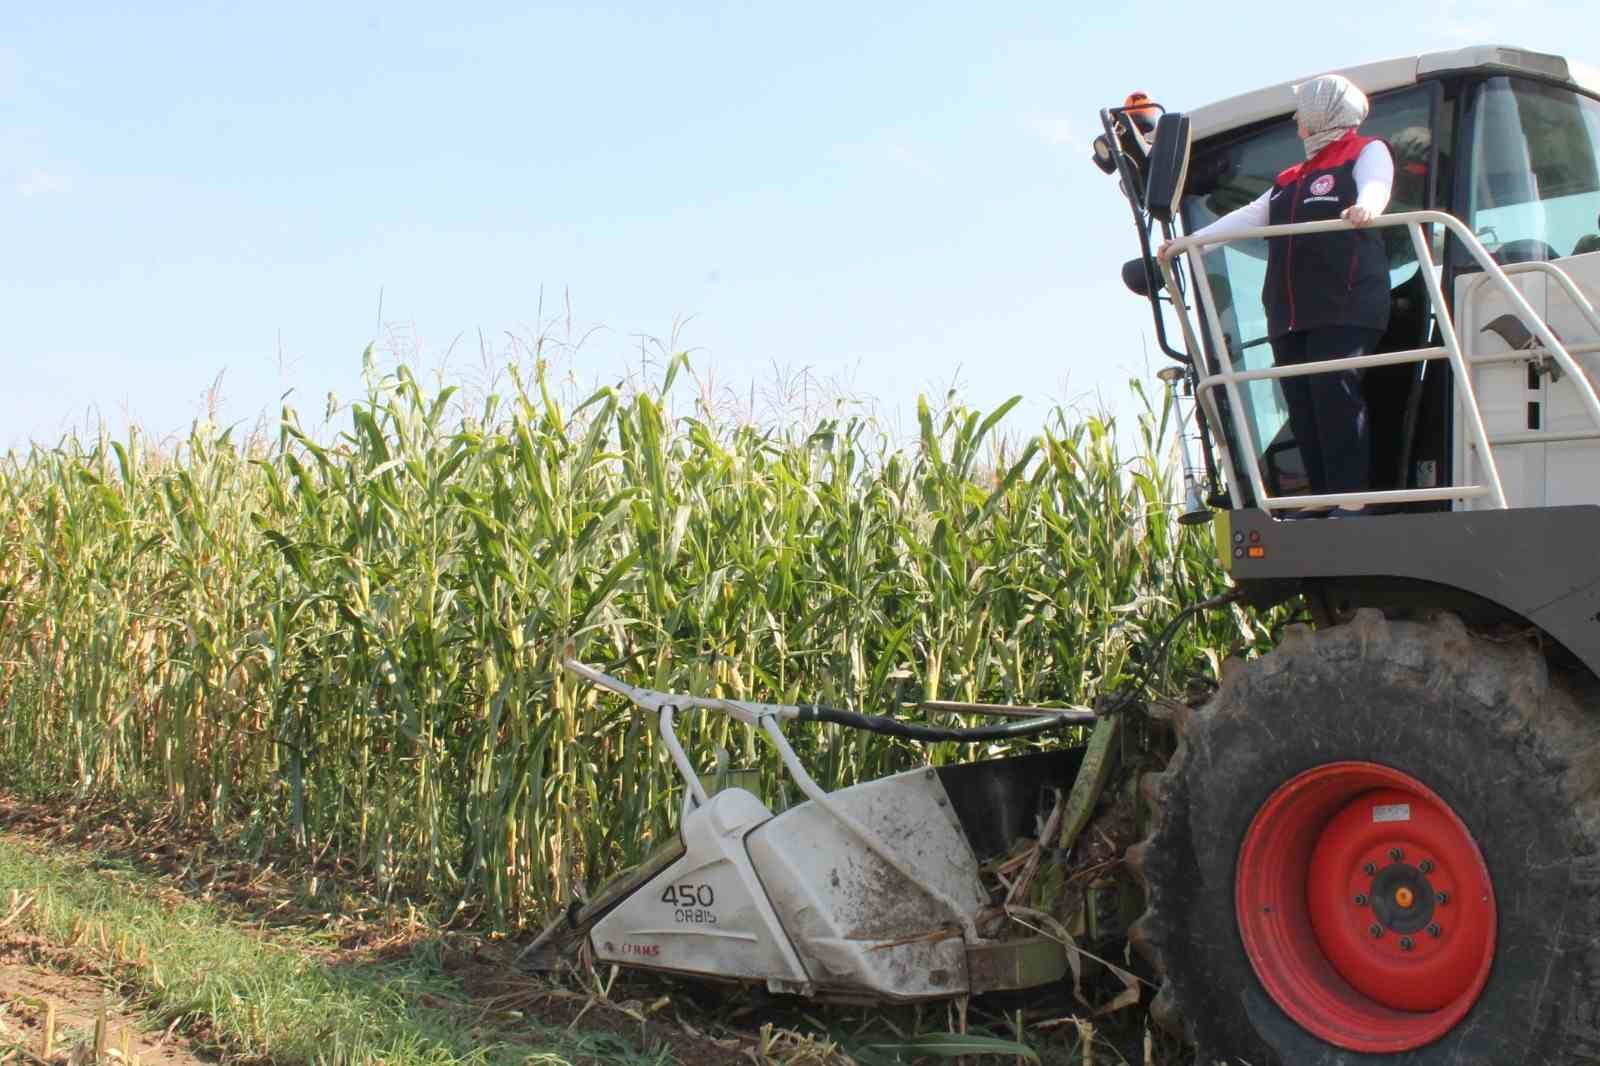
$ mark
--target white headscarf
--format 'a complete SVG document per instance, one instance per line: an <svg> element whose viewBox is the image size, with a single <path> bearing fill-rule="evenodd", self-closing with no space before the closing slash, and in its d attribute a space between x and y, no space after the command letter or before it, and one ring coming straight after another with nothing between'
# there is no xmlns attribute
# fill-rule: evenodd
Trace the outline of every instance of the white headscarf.
<svg viewBox="0 0 1600 1066"><path fill-rule="evenodd" d="M1296 121L1309 134L1304 140L1304 148L1308 159L1358 126L1368 115L1369 103L1365 95L1341 75L1324 75L1309 80L1293 87L1296 104Z"/></svg>

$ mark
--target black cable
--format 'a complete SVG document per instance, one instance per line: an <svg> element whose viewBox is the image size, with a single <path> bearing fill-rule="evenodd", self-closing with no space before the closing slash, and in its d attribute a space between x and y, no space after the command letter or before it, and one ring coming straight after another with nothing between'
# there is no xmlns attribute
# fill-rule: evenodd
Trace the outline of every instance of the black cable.
<svg viewBox="0 0 1600 1066"><path fill-rule="evenodd" d="M818 704L800 705L798 720L826 722L898 738L928 742L953 741L966 743L1024 737L1048 731L1092 724L1097 717L1092 712L1066 711L1000 725L958 729L912 724L888 717L867 715Z"/></svg>
<svg viewBox="0 0 1600 1066"><path fill-rule="evenodd" d="M1142 694L1165 660L1172 641L1183 624L1198 613L1237 602L1244 597L1243 590L1236 589L1189 605L1181 610L1160 634L1154 645L1154 654L1146 663L1145 670L1137 683L1126 687L1113 703L1098 712L1106 716L1122 712L1142 699Z"/></svg>
<svg viewBox="0 0 1600 1066"><path fill-rule="evenodd" d="M966 728L947 728L912 724L888 717L868 715L816 703L800 706L797 720L804 722L826 722L883 735L924 742L952 741L965 743L1026 737L1049 731L1093 724L1099 718L1119 713L1140 700L1145 689L1164 663L1171 644L1182 625L1200 612L1233 603L1243 598L1243 591L1236 589L1189 605L1181 610L1159 635L1153 646L1153 651L1138 682L1129 686L1109 705L1094 712L1067 711L1000 725Z"/></svg>

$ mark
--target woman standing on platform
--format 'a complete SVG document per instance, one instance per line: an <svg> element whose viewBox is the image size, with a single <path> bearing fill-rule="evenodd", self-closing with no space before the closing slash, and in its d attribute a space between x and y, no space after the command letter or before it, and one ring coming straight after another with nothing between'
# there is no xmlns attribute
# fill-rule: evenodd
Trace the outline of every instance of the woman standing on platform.
<svg viewBox="0 0 1600 1066"><path fill-rule="evenodd" d="M1341 75L1325 75L1295 86L1296 122L1307 160L1280 173L1273 186L1258 198L1196 232L1193 236L1222 236L1259 226L1343 219L1359 228L1328 233L1270 238L1263 296L1275 365L1284 366L1371 354L1388 326L1390 310L1389 265L1380 233L1362 227L1387 207L1395 171L1390 148L1380 139L1360 136L1358 128L1370 110L1365 95ZM1279 379L1313 495L1367 491L1371 478L1371 445L1360 371L1353 370ZM1157 251L1163 261L1172 255L1169 241Z"/></svg>

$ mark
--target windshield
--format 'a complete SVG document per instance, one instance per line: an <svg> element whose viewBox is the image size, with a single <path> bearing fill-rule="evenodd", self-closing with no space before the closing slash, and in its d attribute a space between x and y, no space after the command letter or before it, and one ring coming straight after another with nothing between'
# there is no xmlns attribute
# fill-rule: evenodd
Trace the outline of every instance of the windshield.
<svg viewBox="0 0 1600 1066"><path fill-rule="evenodd" d="M1219 217L1248 203L1270 188L1281 171L1305 159L1292 116L1286 116L1245 137L1214 145L1200 144L1191 162L1182 209L1185 231L1191 233ZM1252 239L1214 247L1203 256L1227 349L1227 362L1236 370L1265 368L1272 365L1265 309L1260 296L1266 268L1266 241ZM1418 86L1374 97L1371 113L1359 132L1389 142L1397 168L1388 213L1417 210L1427 206L1429 169L1434 163L1432 128L1436 87ZM1278 383L1257 380L1242 390L1256 445L1269 451L1288 419ZM1416 274L1417 264L1407 231L1402 227L1383 231L1390 262L1391 288L1398 287ZM1266 455L1266 466L1274 466L1272 455Z"/></svg>
<svg viewBox="0 0 1600 1066"><path fill-rule="evenodd" d="M1546 260L1600 249L1600 103L1562 87L1498 76L1481 85L1472 112L1472 148L1468 203L1468 223L1497 258L1504 262Z"/></svg>

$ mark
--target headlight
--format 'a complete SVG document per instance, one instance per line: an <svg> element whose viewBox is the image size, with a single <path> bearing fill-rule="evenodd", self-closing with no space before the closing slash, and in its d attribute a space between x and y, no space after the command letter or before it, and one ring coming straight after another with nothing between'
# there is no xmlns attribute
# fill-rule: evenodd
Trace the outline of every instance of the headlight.
<svg viewBox="0 0 1600 1066"><path fill-rule="evenodd" d="M1101 135L1095 138L1093 142L1093 160L1096 166L1108 175L1114 173L1116 168L1111 148L1105 136Z"/></svg>

